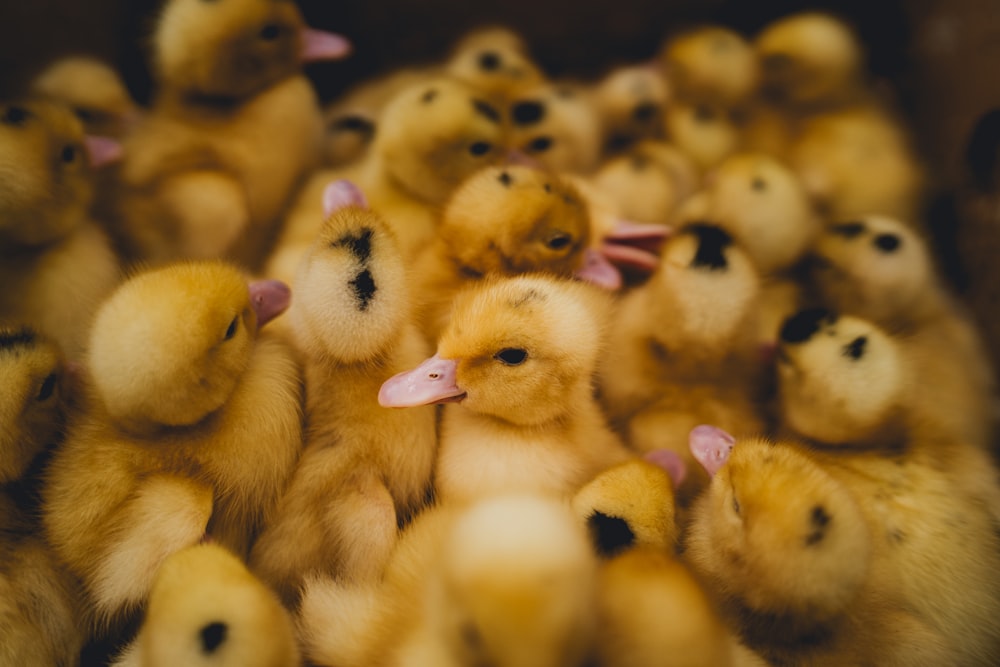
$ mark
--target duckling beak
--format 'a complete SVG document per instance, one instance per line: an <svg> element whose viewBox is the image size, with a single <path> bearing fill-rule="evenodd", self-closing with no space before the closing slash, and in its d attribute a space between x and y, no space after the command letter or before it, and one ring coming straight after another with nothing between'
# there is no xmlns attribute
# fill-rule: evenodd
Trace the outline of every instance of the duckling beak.
<svg viewBox="0 0 1000 667"><path fill-rule="evenodd" d="M250 283L249 288L251 304L256 313L258 329L282 313L288 308L291 298L291 290L286 284L276 280L263 280Z"/></svg>
<svg viewBox="0 0 1000 667"><path fill-rule="evenodd" d="M336 60L346 57L352 50L351 42L346 38L340 35L307 27L302 30L302 49L300 53L300 58L303 63L307 63L325 60Z"/></svg>
<svg viewBox="0 0 1000 667"><path fill-rule="evenodd" d="M98 169L116 162L120 160L123 156L123 149L121 143L115 139L108 137L92 135L87 135L84 139L91 167Z"/></svg>
<svg viewBox="0 0 1000 667"><path fill-rule="evenodd" d="M368 208L368 202L363 192L351 181L343 179L333 181L327 185L323 192L322 199L324 216L329 217L336 211L346 207Z"/></svg>
<svg viewBox="0 0 1000 667"><path fill-rule="evenodd" d="M623 282L622 275L614 265L600 252L590 248L584 250L583 266L575 272L575 277L589 283L611 290L621 289Z"/></svg>
<svg viewBox="0 0 1000 667"><path fill-rule="evenodd" d="M699 425L692 429L689 435L689 448L693 456L705 469L710 477L714 477L715 473L725 465L735 443L734 437L725 431L717 427L708 425Z"/></svg>
<svg viewBox="0 0 1000 667"><path fill-rule="evenodd" d="M384 407L409 407L441 403L461 401L466 395L465 391L457 386L456 381L457 361L433 355L412 370L399 373L385 381L381 387L378 396L379 404Z"/></svg>

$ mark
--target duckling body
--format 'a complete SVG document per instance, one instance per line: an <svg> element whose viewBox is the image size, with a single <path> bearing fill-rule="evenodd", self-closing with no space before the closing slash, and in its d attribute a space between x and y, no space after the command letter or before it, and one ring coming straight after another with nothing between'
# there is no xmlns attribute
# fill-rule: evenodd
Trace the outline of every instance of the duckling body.
<svg viewBox="0 0 1000 667"><path fill-rule="evenodd" d="M67 400L67 380L62 354L54 343L28 328L0 326L0 368L5 379L0 401L0 580L0 657L4 664L38 664L75 665L85 639L85 631L79 621L81 591L45 541L37 514L39 463L58 442Z"/></svg>
<svg viewBox="0 0 1000 667"><path fill-rule="evenodd" d="M493 280L462 292L456 299L451 320L438 342L437 354L413 370L390 378L380 390L380 404L401 407L437 402L459 401L445 407L440 428L440 447L435 476L435 491L442 502L465 501L505 491L527 491L560 495L570 494L605 468L630 457L618 437L610 430L592 394L591 378L601 349L602 323L608 305L605 297L584 284L531 274L514 278Z"/></svg>
<svg viewBox="0 0 1000 667"><path fill-rule="evenodd" d="M134 643L112 663L114 667L165 667L169 665L241 665L267 667L297 667L301 662L292 620L273 592L254 576L238 558L221 546L209 543L191 546L169 555L158 570L151 589L146 617Z"/></svg>
<svg viewBox="0 0 1000 667"><path fill-rule="evenodd" d="M162 558L207 536L245 558L254 534L273 509L302 448L299 372L286 345L257 332L257 327L287 307L288 289L271 283L255 284L248 293L245 278L234 267L215 262L178 264L139 274L122 285L103 305L94 323L87 361L90 379L85 412L68 427L66 441L52 461L44 494L44 519L47 535L62 560L83 582L88 596L88 618L100 629L111 627L143 602Z"/></svg>
<svg viewBox="0 0 1000 667"><path fill-rule="evenodd" d="M82 128L69 110L55 103L36 101L0 106L0 140L4 147L0 168L5 177L0 192L0 276L6 287L0 294L0 318L26 322L55 340L69 359L79 359L94 309L119 281L119 262L106 235L88 213L94 192Z"/></svg>
<svg viewBox="0 0 1000 667"><path fill-rule="evenodd" d="M387 223L364 205L360 195L341 182L345 204L331 212L313 246L302 262L293 288L297 296L289 314L292 336L304 359L306 389L306 448L278 509L255 544L250 559L252 567L290 603L296 601L303 576L323 573L346 581L378 579L395 544L398 526L408 521L424 504L430 489L437 444L436 417L433 406L398 412L377 405L379 386L387 378L422 361L431 351L411 320L407 272Z"/></svg>
<svg viewBox="0 0 1000 667"><path fill-rule="evenodd" d="M292 192L306 172L318 163L323 125L315 93L299 69L305 58L342 56L349 46L341 39L307 30L294 4L246 0L222 5L183 0L172 0L160 18L154 40L160 89L153 108L125 141L126 158L118 173L119 186L107 205L126 253L133 259L157 264L180 258L227 258L256 270L277 231L280 215Z"/></svg>

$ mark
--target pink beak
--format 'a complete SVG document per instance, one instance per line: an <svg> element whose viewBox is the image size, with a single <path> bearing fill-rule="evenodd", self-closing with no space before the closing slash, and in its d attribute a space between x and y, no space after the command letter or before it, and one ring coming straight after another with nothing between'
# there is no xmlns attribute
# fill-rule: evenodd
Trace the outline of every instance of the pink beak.
<svg viewBox="0 0 1000 667"><path fill-rule="evenodd" d="M118 161L123 157L123 149L121 143L114 138L92 135L87 135L84 139L91 167L98 169Z"/></svg>
<svg viewBox="0 0 1000 667"><path fill-rule="evenodd" d="M378 396L379 404L385 407L409 407L459 401L465 397L465 391L456 385L456 373L458 364L457 360L443 359L435 354L413 369L397 374L385 381L381 387Z"/></svg>
<svg viewBox="0 0 1000 667"><path fill-rule="evenodd" d="M327 60L335 60L343 58L350 54L352 49L351 41L340 35L307 27L302 30L302 49L300 53L301 62L306 63Z"/></svg>
<svg viewBox="0 0 1000 667"><path fill-rule="evenodd" d="M623 282L622 275L614 265L605 257L603 253L588 247L584 252L584 262L582 267L575 272L575 277L589 283L611 290L621 289Z"/></svg>
<svg viewBox="0 0 1000 667"><path fill-rule="evenodd" d="M707 425L699 425L692 429L689 435L689 447L694 457L705 469L711 478L726 464L735 442L733 436L718 427Z"/></svg>
<svg viewBox="0 0 1000 667"><path fill-rule="evenodd" d="M291 303L291 290L285 283L275 280L262 280L250 283L249 288L251 303L257 315L257 324L259 328L285 311Z"/></svg>
<svg viewBox="0 0 1000 667"><path fill-rule="evenodd" d="M328 217L341 208L350 206L360 208L368 208L368 203L364 194L352 181L341 179L330 182L324 189L322 199L324 216Z"/></svg>

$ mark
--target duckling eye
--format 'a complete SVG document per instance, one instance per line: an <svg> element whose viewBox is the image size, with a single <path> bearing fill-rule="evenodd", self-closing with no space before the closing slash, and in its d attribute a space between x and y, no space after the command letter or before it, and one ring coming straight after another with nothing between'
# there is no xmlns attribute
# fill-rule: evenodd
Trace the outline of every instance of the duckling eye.
<svg viewBox="0 0 1000 667"><path fill-rule="evenodd" d="M470 145L468 149L469 153L476 157L482 156L490 152L493 147L491 143L480 141Z"/></svg>
<svg viewBox="0 0 1000 667"><path fill-rule="evenodd" d="M647 102L637 106L633 111L632 114L634 120L640 123L647 123L653 120L659 111L659 107L655 104L651 102Z"/></svg>
<svg viewBox="0 0 1000 667"><path fill-rule="evenodd" d="M497 53L490 51L480 53L479 58L479 67L485 71L493 71L499 68L501 64L501 58Z"/></svg>
<svg viewBox="0 0 1000 667"><path fill-rule="evenodd" d="M267 41L274 41L281 35L282 31L281 26L273 23L269 23L264 26L259 33L260 39Z"/></svg>
<svg viewBox="0 0 1000 667"><path fill-rule="evenodd" d="M528 354L526 350L518 348L505 348L494 355L494 358L506 365L511 366L516 366L522 364L527 358Z"/></svg>
<svg viewBox="0 0 1000 667"><path fill-rule="evenodd" d="M17 126L25 122L30 115L30 112L22 107L16 106L8 106L0 117L0 121L4 124Z"/></svg>
<svg viewBox="0 0 1000 667"><path fill-rule="evenodd" d="M734 494L732 501L732 507L735 514L740 515L741 511L741 507L737 499Z"/></svg>
<svg viewBox="0 0 1000 667"><path fill-rule="evenodd" d="M72 163L76 160L78 152L76 148L72 146L67 146L62 149L60 157L62 161L66 163Z"/></svg>
<svg viewBox="0 0 1000 667"><path fill-rule="evenodd" d="M563 233L559 233L550 238L547 243L547 247L553 250L559 250L567 247L572 243L572 238L569 234Z"/></svg>
<svg viewBox="0 0 1000 667"><path fill-rule="evenodd" d="M58 379L56 373L52 373L46 377L41 386L36 399L39 403L48 400L53 395L56 385Z"/></svg>
<svg viewBox="0 0 1000 667"><path fill-rule="evenodd" d="M553 141L550 137L544 136L537 138L530 142L527 148L528 151L534 153L539 153L547 151L551 148Z"/></svg>
<svg viewBox="0 0 1000 667"><path fill-rule="evenodd" d="M235 335L237 331L238 326L239 316L235 316L232 320L227 329L224 336L224 340L228 340L232 339Z"/></svg>
<svg viewBox="0 0 1000 667"><path fill-rule="evenodd" d="M867 336L859 336L853 340L848 344L844 346L842 353L845 356L853 360L858 360L864 355L867 342Z"/></svg>
<svg viewBox="0 0 1000 667"><path fill-rule="evenodd" d="M886 254L895 252L901 244L901 240L897 235L889 233L885 233L879 235L874 238L873 242L877 249Z"/></svg>

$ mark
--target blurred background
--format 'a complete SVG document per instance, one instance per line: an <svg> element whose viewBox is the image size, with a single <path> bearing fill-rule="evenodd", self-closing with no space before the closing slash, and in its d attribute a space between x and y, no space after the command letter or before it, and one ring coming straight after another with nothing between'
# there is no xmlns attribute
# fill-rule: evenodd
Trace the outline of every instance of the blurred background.
<svg viewBox="0 0 1000 667"><path fill-rule="evenodd" d="M549 75L595 78L612 66L650 58L669 34L693 23L711 21L732 27L750 37L772 19L797 10L816 8L834 11L854 24L868 48L871 71L894 89L940 187L948 188L961 174L960 157L971 127L984 110L1000 105L1000 13L996 0L853 0L809 2L790 0L508 0L488 4L450 0L298 0L306 19L315 27L341 32L353 40L356 52L346 61L312 66L308 72L324 102L334 98L352 83L402 65L428 62L444 57L455 40L470 28L487 23L503 23L519 31L532 47L533 54ZM16 96L33 74L56 56L82 52L97 55L117 64L135 98L147 100L151 89L145 46L161 0L34 0L30 2L4 1L0 3L0 97Z"/></svg>

